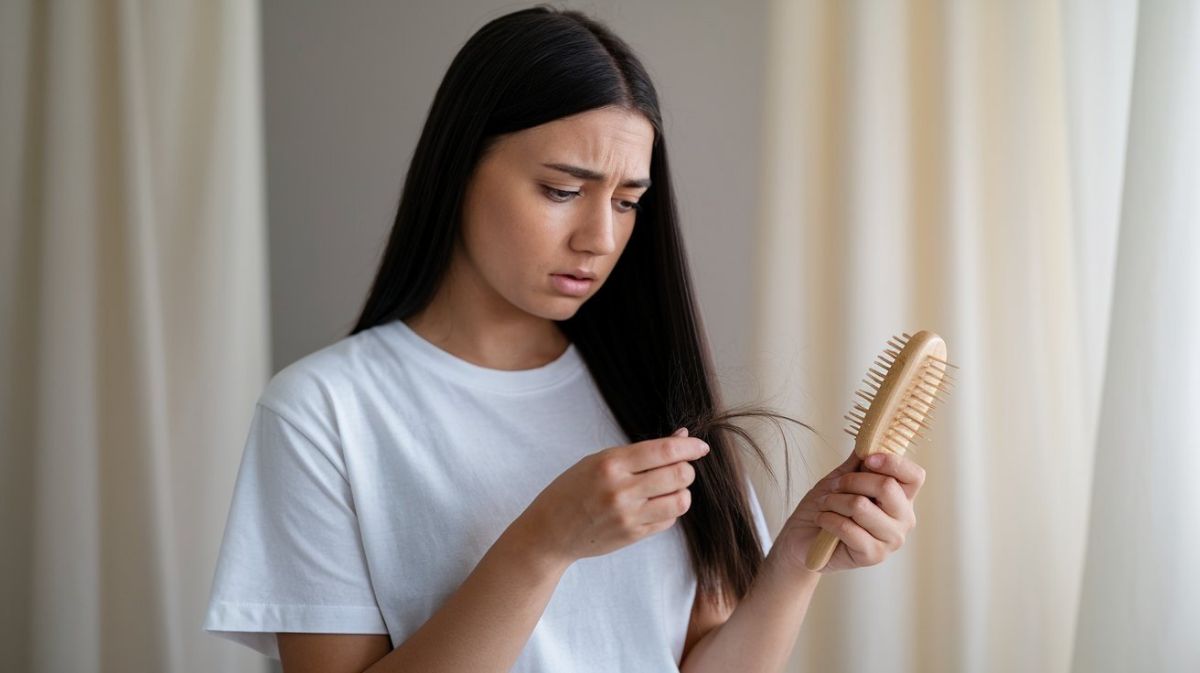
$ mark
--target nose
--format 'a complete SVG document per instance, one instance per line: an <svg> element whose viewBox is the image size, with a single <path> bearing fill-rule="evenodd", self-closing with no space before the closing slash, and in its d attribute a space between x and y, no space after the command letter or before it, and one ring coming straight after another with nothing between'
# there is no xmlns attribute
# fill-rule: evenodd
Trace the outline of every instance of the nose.
<svg viewBox="0 0 1200 673"><path fill-rule="evenodd" d="M571 245L574 249L598 255L611 254L616 250L615 229L616 223L613 209L609 200L605 200L588 208L578 210L580 221L576 223L575 229L571 239Z"/></svg>

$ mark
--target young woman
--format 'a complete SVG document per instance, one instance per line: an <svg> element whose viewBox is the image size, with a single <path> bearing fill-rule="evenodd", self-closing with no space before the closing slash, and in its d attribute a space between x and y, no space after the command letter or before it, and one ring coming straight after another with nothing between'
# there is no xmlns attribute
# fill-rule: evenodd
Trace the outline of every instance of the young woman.
<svg viewBox="0 0 1200 673"><path fill-rule="evenodd" d="M648 74L625 43L584 14L538 6L497 18L480 29L455 57L436 95L408 173L390 240L358 323L350 335L290 365L271 379L256 407L219 559L205 628L281 659L285 672L395 672L780 671L788 656L819 577L802 563L820 528L844 541L825 572L877 563L900 546L915 521L912 502L924 479L920 467L895 457L862 472L853 455L806 494L773 543L732 439L737 434L766 461L751 437L729 421L738 416L780 417L762 409L722 410L681 242L659 106Z"/></svg>

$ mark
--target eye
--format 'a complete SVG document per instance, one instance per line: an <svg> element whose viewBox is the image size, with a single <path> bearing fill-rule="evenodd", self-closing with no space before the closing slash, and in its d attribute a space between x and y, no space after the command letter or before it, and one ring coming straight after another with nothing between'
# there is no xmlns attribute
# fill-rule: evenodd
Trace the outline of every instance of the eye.
<svg viewBox="0 0 1200 673"><path fill-rule="evenodd" d="M563 203L569 201L573 196L577 196L581 193L577 191L561 190L550 187L544 187L544 191L551 200L556 202Z"/></svg>
<svg viewBox="0 0 1200 673"><path fill-rule="evenodd" d="M547 196L553 201L560 203L564 203L581 194L579 191L562 190L543 185L543 189ZM628 213L642 210L642 206L635 202L626 200L622 200L617 210L622 213Z"/></svg>

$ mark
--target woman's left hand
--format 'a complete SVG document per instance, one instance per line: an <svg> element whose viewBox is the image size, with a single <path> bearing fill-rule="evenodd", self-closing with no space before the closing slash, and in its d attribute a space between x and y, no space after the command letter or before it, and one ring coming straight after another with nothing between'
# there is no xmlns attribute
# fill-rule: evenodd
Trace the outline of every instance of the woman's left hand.
<svg viewBox="0 0 1200 673"><path fill-rule="evenodd" d="M785 558L799 570L807 571L804 560L820 529L828 530L842 542L821 572L830 572L878 564L903 545L906 535L916 524L913 502L925 479L925 470L907 458L885 453L874 454L869 458L882 458L878 467L868 460L863 472L856 471L862 462L852 451L848 459L817 483L804 497L782 528L773 545L781 545Z"/></svg>

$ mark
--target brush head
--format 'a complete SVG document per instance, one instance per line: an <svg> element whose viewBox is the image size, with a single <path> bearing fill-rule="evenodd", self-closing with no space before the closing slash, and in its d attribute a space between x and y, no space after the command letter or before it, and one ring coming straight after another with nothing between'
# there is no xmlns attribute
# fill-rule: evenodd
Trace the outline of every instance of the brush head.
<svg viewBox="0 0 1200 673"><path fill-rule="evenodd" d="M923 330L913 335L905 333L897 337L892 337L863 380L868 388L855 391L866 403L857 402L845 417L851 424L844 430L855 438L855 452L861 459L880 451L903 455L909 451L917 439L929 439L923 431L929 429L935 407L949 394L953 380L948 370L958 368L948 362L945 341L935 333Z"/></svg>

